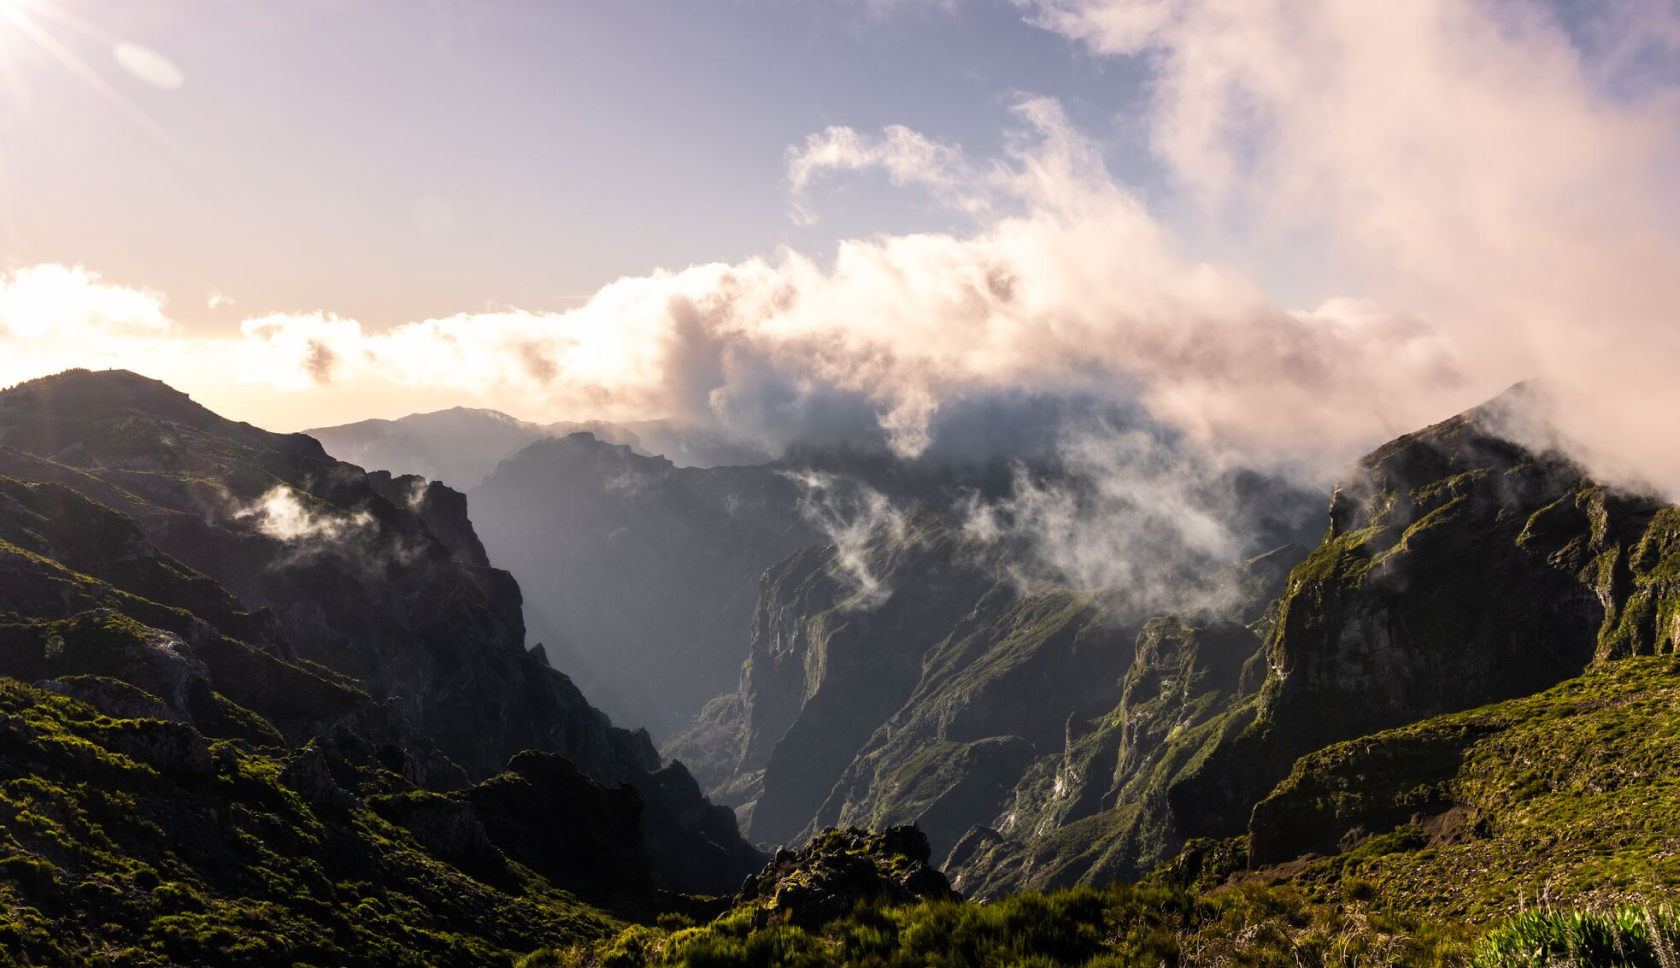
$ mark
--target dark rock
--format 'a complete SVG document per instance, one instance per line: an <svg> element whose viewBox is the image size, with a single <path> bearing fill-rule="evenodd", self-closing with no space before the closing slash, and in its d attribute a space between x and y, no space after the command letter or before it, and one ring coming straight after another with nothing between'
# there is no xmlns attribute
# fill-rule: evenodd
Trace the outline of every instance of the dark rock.
<svg viewBox="0 0 1680 968"><path fill-rule="evenodd" d="M146 719L117 720L109 729L109 747L162 772L184 778L204 778L216 775L216 768L206 739L190 726L180 723Z"/></svg>
<svg viewBox="0 0 1680 968"><path fill-rule="evenodd" d="M642 832L642 798L629 785L609 789L589 779L564 757L527 751L513 758L506 772L490 778L464 793L491 842L510 858L537 871L564 888L597 898L646 898L655 889Z"/></svg>
<svg viewBox="0 0 1680 968"><path fill-rule="evenodd" d="M357 798L338 784L326 754L320 746L312 743L293 753L281 774L280 781L308 802L317 807L333 810L347 810L359 804Z"/></svg>
<svg viewBox="0 0 1680 968"><path fill-rule="evenodd" d="M374 800L374 809L387 819L405 828L432 853L468 871L480 874L499 872L505 864L505 857L488 835L472 802L431 793L414 792Z"/></svg>
<svg viewBox="0 0 1680 968"><path fill-rule="evenodd" d="M929 848L927 837L914 827L900 826L876 834L854 828L824 830L805 847L797 851L779 850L770 864L744 885L737 903L751 906L755 926L785 923L812 929L850 913L860 902L880 900L890 904L905 904L923 900L960 900L942 874L928 866Z"/></svg>

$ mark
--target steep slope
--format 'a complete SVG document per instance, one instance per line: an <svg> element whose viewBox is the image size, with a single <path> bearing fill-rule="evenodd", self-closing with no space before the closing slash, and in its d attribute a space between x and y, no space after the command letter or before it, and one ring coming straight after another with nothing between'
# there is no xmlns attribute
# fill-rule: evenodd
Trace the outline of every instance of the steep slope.
<svg viewBox="0 0 1680 968"><path fill-rule="evenodd" d="M87 673L121 679L162 700L170 713L201 725L250 709L294 742L340 727L387 746L418 781L444 787L496 773L521 749L558 752L599 783L635 785L645 805L643 821L661 885L695 891L728 891L761 859L737 834L729 810L706 803L680 763L663 767L646 733L618 729L536 650L526 651L519 588L506 573L488 567L459 495L438 484L374 474L331 460L309 437L276 435L221 419L161 384L126 373L74 371L0 392L0 477L0 567L12 579L0 588L0 612L27 629L60 622L57 646L0 649L0 672L35 680Z"/></svg>
<svg viewBox="0 0 1680 968"><path fill-rule="evenodd" d="M0 678L0 905L0 953L23 964L226 965L471 966L502 964L540 946L577 943L609 933L616 921L602 906L645 918L669 902L652 891L638 830L636 794L627 788L609 791L577 775L537 788L543 770L570 766L515 761L512 771L465 791L446 795L419 791L346 735L345 744L322 739L292 752L257 738L212 740L182 722L121 715L109 701L94 706ZM509 820L507 802L515 797L559 811L567 823L543 825L550 841L534 841ZM19 629L0 625L12 647ZM116 683L106 682L106 699L116 698Z"/></svg>
<svg viewBox="0 0 1680 968"><path fill-rule="evenodd" d="M1674 648L1680 596L1667 556L1675 540L1676 510L1654 499L1608 489L1560 454L1529 451L1502 436L1502 429L1540 403L1523 387L1492 403L1386 445L1363 460L1337 491L1325 540L1291 577L1268 652L1269 676L1257 722L1209 763L1208 771L1178 792L1176 807L1190 835L1221 834L1247 819L1249 805L1268 791L1295 757L1332 742L1441 713L1542 690L1602 660Z"/></svg>
<svg viewBox="0 0 1680 968"><path fill-rule="evenodd" d="M1397 904L1440 917L1480 920L1514 911L1530 900L1547 896L1584 904L1670 896L1680 887L1680 766L1671 754L1680 732L1680 668L1671 655L1610 661L1542 693L1444 716L1334 745L1307 755L1253 811L1246 843L1249 863L1263 876L1281 864L1315 854L1298 875L1302 883L1336 885L1347 876L1360 878Z"/></svg>
<svg viewBox="0 0 1680 968"><path fill-rule="evenodd" d="M820 539L800 514L800 486L773 467L676 468L668 459L640 456L631 449L582 434L538 442L503 463L490 479L470 493L474 522L495 560L519 576L526 590L531 634L613 717L646 724L663 738L687 728L707 701L732 689L743 657L758 575L779 558Z"/></svg>
<svg viewBox="0 0 1680 968"><path fill-rule="evenodd" d="M1011 895L978 905L941 898L941 881L913 902L896 880L918 875L922 850L890 849L892 839L915 843L902 829L871 839L854 831L826 830L804 851L783 851L763 874L749 882L734 911L704 926L670 931L633 927L595 950L605 963L845 966L934 965L1391 965L1532 968L1554 965L1662 967L1680 944L1680 809L1680 768L1672 754L1679 730L1680 666L1672 655L1614 660L1543 692L1362 737L1306 755L1254 813L1247 837L1197 841L1139 882ZM846 888L893 899L833 913ZM1163 646L1175 635L1150 636Z"/></svg>
<svg viewBox="0 0 1680 968"><path fill-rule="evenodd" d="M416 475L466 491L482 482L501 461L538 440L587 431L601 439L634 447L640 443L636 434L623 427L599 421L545 425L524 421L493 410L458 407L447 410L409 415L394 420L372 419L354 423L305 431L337 459L373 470L382 470L397 475Z"/></svg>
<svg viewBox="0 0 1680 968"><path fill-rule="evenodd" d="M1065 823L1038 811L1034 825L1022 827L1018 812L973 833L952 854L950 871L961 890L989 895L1018 889L1135 876L1192 837L1231 837L1243 831L1252 809L1290 770L1296 758L1333 742L1491 701L1537 692L1583 671L1595 661L1674 647L1677 602L1669 550L1675 545L1676 510L1651 499L1606 489L1561 455L1530 451L1506 438L1504 430L1536 403L1520 388L1495 402L1393 442L1360 461L1337 489L1324 542L1290 573L1284 595L1255 628L1265 636L1264 652L1246 661L1235 690L1212 696L1199 714L1179 722L1149 762L1102 750L1096 764L1074 743L1057 772L1088 778L1097 766L1114 764L1116 782L1135 764L1134 778L1096 814ZM1019 803L1043 804L1055 791L1041 779L1016 791ZM1132 715L1124 704L1108 722Z"/></svg>
<svg viewBox="0 0 1680 968"><path fill-rule="evenodd" d="M855 559L831 545L805 549L766 572L753 628L752 652L736 693L711 704L698 727L668 747L693 762L698 776L725 802L739 802L753 840L795 844L826 826L918 823L938 858L944 858L972 828L1003 824L1010 832L1052 829L1112 806L1124 782L1143 768L1165 737L1222 713L1242 680L1251 696L1263 676L1241 668L1259 654L1261 637L1241 623L1256 620L1302 549L1262 556L1224 579L1233 593L1217 615L1145 623L1121 589L1102 592L1023 583L1013 544L981 539L937 512L922 512L896 528L882 528ZM1176 847L1162 840L1156 852L1164 858Z"/></svg>

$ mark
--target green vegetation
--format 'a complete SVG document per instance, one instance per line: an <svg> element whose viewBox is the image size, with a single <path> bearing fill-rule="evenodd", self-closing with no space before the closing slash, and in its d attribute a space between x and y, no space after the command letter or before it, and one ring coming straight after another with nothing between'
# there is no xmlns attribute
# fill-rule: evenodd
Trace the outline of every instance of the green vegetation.
<svg viewBox="0 0 1680 968"><path fill-rule="evenodd" d="M1292 877L1310 892L1336 893L1335 886L1348 876L1371 882L1388 901L1407 910L1482 923L1549 896L1589 904L1609 904L1631 898L1670 898L1680 882L1680 762L1672 754L1680 740L1680 664L1672 655L1618 660L1540 694L1450 715L1328 747L1300 759L1287 779L1255 811L1250 833L1258 862L1273 865L1309 851L1335 854L1309 863ZM1424 842L1401 851L1336 850L1412 822L1426 828Z"/></svg>
<svg viewBox="0 0 1680 968"><path fill-rule="evenodd" d="M755 929L749 913L741 910L702 927L666 931L636 926L590 950L554 951L532 959L529 965L684 966L691 968L1030 968L1110 968L1169 965L1277 966L1281 968L1391 964L1445 965L1462 959L1472 939L1468 933L1386 913L1370 902L1317 906L1290 888L1247 886L1204 896L1162 883L1020 894L986 905L933 900L898 907L864 902L847 915L810 931L784 924Z"/></svg>
<svg viewBox="0 0 1680 968"><path fill-rule="evenodd" d="M1604 911L1542 910L1524 912L1494 930L1476 948L1470 968L1545 968L1560 964L1591 968L1670 968L1675 965L1680 942L1680 921L1670 909L1645 906L1625 906Z"/></svg>
<svg viewBox="0 0 1680 968"><path fill-rule="evenodd" d="M235 741L210 742L181 723L104 717L85 704L8 680L0 680L0 953L0 965L461 966L505 965L532 949L607 937L616 922L515 864L496 886L473 879L427 852L410 834L357 803L345 809L313 805L283 782L284 755Z"/></svg>

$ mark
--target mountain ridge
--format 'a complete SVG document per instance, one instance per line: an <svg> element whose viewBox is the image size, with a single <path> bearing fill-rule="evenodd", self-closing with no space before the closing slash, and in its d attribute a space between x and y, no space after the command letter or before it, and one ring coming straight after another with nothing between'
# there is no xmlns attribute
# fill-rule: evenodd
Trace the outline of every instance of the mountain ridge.
<svg viewBox="0 0 1680 968"><path fill-rule="evenodd" d="M0 507L16 524L0 563L34 577L13 585L0 608L32 621L68 621L114 605L141 641L159 626L188 665L203 658L210 690L233 689L241 706L269 707L293 742L338 726L366 731L417 761L416 770L447 786L498 773L511 756L527 748L562 753L598 782L636 785L647 808L643 823L658 875L669 886L722 891L762 860L737 834L728 810L706 804L680 764L663 764L645 731L619 730L540 655L525 648L520 589L508 573L488 567L460 495L442 485L375 474L335 461L310 437L273 434L220 418L174 390L132 374L81 371L0 392L0 475L9 478L10 500ZM338 712L281 715L264 685L277 671L323 688L291 688L299 696L317 695ZM150 663L142 649L127 660L95 649L88 671L109 675ZM118 536L93 551L50 540L97 526ZM52 662L12 652L12 668L33 678L51 678ZM104 576L91 580L56 559L67 558ZM54 530L41 522L79 514L69 526ZM143 589L169 599L161 606L128 590ZM206 616L254 642L223 635ZM68 657L84 654L73 629ZM95 496L74 501L78 487Z"/></svg>

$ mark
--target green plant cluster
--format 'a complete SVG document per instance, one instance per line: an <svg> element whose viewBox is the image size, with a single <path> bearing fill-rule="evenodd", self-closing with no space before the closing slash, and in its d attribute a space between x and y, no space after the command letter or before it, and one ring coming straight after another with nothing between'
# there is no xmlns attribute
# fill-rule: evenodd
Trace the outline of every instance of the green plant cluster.
<svg viewBox="0 0 1680 968"><path fill-rule="evenodd" d="M895 907L865 902L848 915L809 932L786 924L754 929L750 911L739 911L704 926L668 929L634 926L595 946L537 952L521 964L530 968L558 966L734 968L1118 968L1133 966L1224 965L1240 968L1462 963L1473 939L1467 931L1383 912L1375 903L1314 904L1291 887L1250 885L1203 895L1162 882L1015 895L987 904L935 901Z"/></svg>
<svg viewBox="0 0 1680 968"><path fill-rule="evenodd" d="M209 741L182 723L105 717L85 704L7 679L0 679L0 965L80 966L84 965L325 966L503 966L532 949L609 936L617 922L515 864L502 884L483 884L429 853L406 832L364 806L321 807L307 801L284 783L285 753L235 740ZM210 769L192 768L193 758L167 755L196 741L208 751Z"/></svg>
<svg viewBox="0 0 1680 968"><path fill-rule="evenodd" d="M1253 834L1259 839L1273 822L1353 834L1412 837L1404 850L1381 849L1385 837L1373 837L1351 850L1309 862L1290 876L1315 890L1330 888L1349 876L1371 881L1394 905L1432 915L1482 923L1549 898L1599 906L1640 898L1669 899L1680 885L1680 763L1672 754L1680 740L1680 665L1672 655L1618 660L1540 694L1445 716L1328 747L1298 760L1293 772L1255 812ZM1406 816L1418 817L1430 830L1378 821Z"/></svg>
<svg viewBox="0 0 1680 968"><path fill-rule="evenodd" d="M1477 946L1470 962L1471 968L1547 968L1554 965L1569 965L1581 968L1670 968L1680 961L1680 919L1667 907L1628 905L1601 911L1538 909L1523 912L1496 928Z"/></svg>

